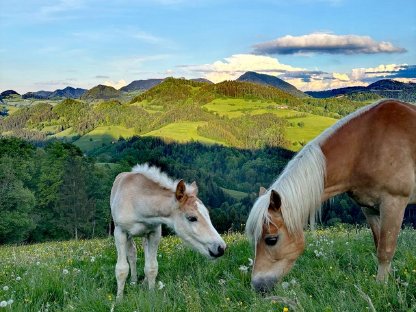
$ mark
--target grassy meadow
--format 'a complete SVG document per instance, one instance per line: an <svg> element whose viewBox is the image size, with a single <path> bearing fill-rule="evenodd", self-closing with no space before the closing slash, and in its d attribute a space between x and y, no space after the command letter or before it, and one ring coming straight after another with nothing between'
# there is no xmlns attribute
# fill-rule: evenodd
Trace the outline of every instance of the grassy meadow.
<svg viewBox="0 0 416 312"><path fill-rule="evenodd" d="M416 257L415 252L416 230L406 229L400 233L398 249L394 259L392 276L385 285L375 282L376 262L371 234L369 229L339 226L307 233L307 248L289 275L266 297L256 294L250 287L250 263L249 258L253 257L251 248L243 235L232 233L224 236L228 246L225 256L215 261L210 261L182 245L177 237L164 237L161 242L158 258L159 264L158 289L149 292L140 284L135 286L127 284L123 302L115 306L114 311L280 311L286 308L290 311L416 311ZM110 311L115 301L116 283L114 273L116 254L113 238L78 241L54 242L34 245L12 246L0 246L0 306L5 305L0 311ZM137 238L139 279L143 277L144 254Z"/></svg>

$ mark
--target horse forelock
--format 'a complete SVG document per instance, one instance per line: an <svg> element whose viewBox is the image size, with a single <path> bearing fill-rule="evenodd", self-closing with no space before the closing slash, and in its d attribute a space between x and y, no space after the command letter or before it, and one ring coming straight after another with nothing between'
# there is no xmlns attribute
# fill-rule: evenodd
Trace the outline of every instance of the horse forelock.
<svg viewBox="0 0 416 312"><path fill-rule="evenodd" d="M161 169L155 166L151 166L147 163L143 164L138 164L132 168L132 172L140 173L147 178L158 184L163 188L170 190L174 192L176 191L177 185L180 180L174 180L165 173L161 171ZM186 188L185 193L189 196L195 196L196 187L192 185L186 184Z"/></svg>

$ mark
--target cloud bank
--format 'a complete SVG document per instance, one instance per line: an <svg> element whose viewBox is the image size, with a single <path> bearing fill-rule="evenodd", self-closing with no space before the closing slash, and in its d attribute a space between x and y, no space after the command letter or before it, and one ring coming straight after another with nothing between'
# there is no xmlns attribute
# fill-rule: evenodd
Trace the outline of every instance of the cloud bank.
<svg viewBox="0 0 416 312"><path fill-rule="evenodd" d="M389 53L401 53L406 52L406 49L394 46L392 43L383 41L378 42L368 36L348 35L338 35L327 33L313 33L308 35L298 36L294 36L288 35L274 40L261 43L254 45L253 53L262 55L267 54L303 54L316 53L339 54L366 54Z"/></svg>

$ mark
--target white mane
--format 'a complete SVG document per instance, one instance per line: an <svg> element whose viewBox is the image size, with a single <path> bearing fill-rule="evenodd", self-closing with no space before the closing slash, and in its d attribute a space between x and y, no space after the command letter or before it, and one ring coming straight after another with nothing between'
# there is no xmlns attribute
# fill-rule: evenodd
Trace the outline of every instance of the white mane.
<svg viewBox="0 0 416 312"><path fill-rule="evenodd" d="M268 209L270 202L271 190L275 190L280 195L282 204L281 211L288 231L293 234L302 231L307 222L309 217L310 223L313 228L315 221L315 214L320 212L321 198L324 189L324 185L326 174L326 161L320 146L324 142L338 130L351 120L366 112L380 103L376 103L366 106L345 117L329 128L309 143L290 161L277 179L270 187L266 193L258 198L251 211L246 226L246 232L251 242L255 245L261 236L264 222L269 223L270 219L268 213Z"/></svg>
<svg viewBox="0 0 416 312"><path fill-rule="evenodd" d="M147 178L158 184L162 187L166 189L170 190L174 192L176 191L177 185L180 180L174 180L165 173L161 171L161 169L155 166L150 166L146 163L142 164L138 164L132 168L132 172L139 173L143 175ZM194 187L186 184L186 193L190 194L194 191Z"/></svg>

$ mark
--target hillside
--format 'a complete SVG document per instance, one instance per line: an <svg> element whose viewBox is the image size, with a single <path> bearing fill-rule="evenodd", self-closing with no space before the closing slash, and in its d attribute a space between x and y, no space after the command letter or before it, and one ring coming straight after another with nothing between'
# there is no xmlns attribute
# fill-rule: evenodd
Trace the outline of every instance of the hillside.
<svg viewBox="0 0 416 312"><path fill-rule="evenodd" d="M297 88L281 79L274 76L252 72L246 72L236 80L239 81L243 81L255 83L264 85L268 85L276 88L286 92L296 97L303 98L308 97L308 95L297 89Z"/></svg>
<svg viewBox="0 0 416 312"><path fill-rule="evenodd" d="M92 101L93 100L102 100L115 99L120 97L121 95L120 91L119 91L114 88L110 86L102 85L98 85L85 92L81 97L82 100Z"/></svg>
<svg viewBox="0 0 416 312"><path fill-rule="evenodd" d="M7 90L0 93L0 98L4 98L15 95L19 96L20 94L17 92L13 90Z"/></svg>
<svg viewBox="0 0 416 312"><path fill-rule="evenodd" d="M384 79L375 82L365 87L364 86L350 87L329 90L321 91L306 91L305 93L315 98L326 98L343 96L347 96L353 93L361 93L361 96L367 94L369 98L376 96L383 98L392 98L410 102L416 102L416 83L405 83L393 80L388 79Z"/></svg>
<svg viewBox="0 0 416 312"><path fill-rule="evenodd" d="M22 98L25 99L48 99L53 92L51 91L45 91L41 90L43 91L29 92L28 92L22 95Z"/></svg>
<svg viewBox="0 0 416 312"><path fill-rule="evenodd" d="M335 122L339 118L368 103L346 98L329 99L299 98L272 86L242 81L226 81L216 84L183 79L167 78L162 82L129 100L121 96L122 92L107 86L97 86L88 91L77 101L70 99L62 101L32 103L21 107L6 105L3 115L7 115L7 110L13 114L0 120L0 133L39 141L58 138L70 142L76 141L84 152L95 153L95 150L116 141L121 137L130 137L134 135L161 137L169 141L174 140L185 142L194 140L210 144L218 144L243 148L260 148L266 145L284 147L296 151L309 141ZM118 100L107 100L115 97Z"/></svg>
<svg viewBox="0 0 416 312"><path fill-rule="evenodd" d="M53 93L48 97L52 99L59 98L57 99L67 98L71 98L75 99L79 98L87 91L86 89L69 87L69 86L63 89L58 89L53 92Z"/></svg>

